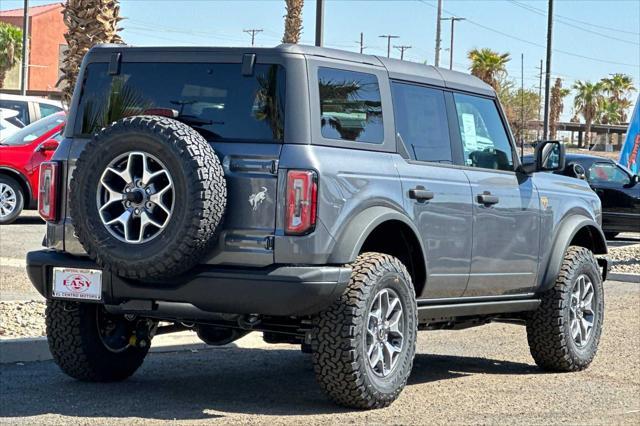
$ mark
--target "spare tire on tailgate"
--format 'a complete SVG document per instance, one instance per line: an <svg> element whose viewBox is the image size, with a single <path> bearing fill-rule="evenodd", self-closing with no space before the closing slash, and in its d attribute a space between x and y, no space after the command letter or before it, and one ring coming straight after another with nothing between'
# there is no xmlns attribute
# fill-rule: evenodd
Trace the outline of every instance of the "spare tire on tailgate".
<svg viewBox="0 0 640 426"><path fill-rule="evenodd" d="M76 233L84 249L99 265L125 277L143 279L179 274L195 266L210 247L226 206L227 191L222 167L210 144L194 129L176 120L158 116L136 116L119 120L96 134L81 153L72 176L70 192L70 207Z"/></svg>

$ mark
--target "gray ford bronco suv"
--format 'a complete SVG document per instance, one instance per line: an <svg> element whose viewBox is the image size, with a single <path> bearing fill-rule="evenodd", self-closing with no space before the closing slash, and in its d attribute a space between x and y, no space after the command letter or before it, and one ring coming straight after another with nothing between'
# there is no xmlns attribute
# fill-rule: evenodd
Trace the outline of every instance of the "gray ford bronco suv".
<svg viewBox="0 0 640 426"><path fill-rule="evenodd" d="M67 375L86 381L125 380L142 364L153 336L191 328L207 344L224 345L252 331L262 332L266 342L297 344L311 356L320 387L338 404L359 408L385 407L398 397L411 371L418 330L459 329L500 321L525 324L533 360L545 370L574 371L586 368L595 356L603 325L606 259L593 256L607 253L598 198L584 181L542 172L563 168L564 150L557 141L539 143L533 164L521 164L505 116L492 88L474 77L429 66L323 48L288 45L271 48L139 48L108 44L91 49L82 64L62 142L52 161L42 165L38 210L47 221L46 249L27 254L27 269L33 284L47 300L46 320L49 345L55 361Z"/></svg>

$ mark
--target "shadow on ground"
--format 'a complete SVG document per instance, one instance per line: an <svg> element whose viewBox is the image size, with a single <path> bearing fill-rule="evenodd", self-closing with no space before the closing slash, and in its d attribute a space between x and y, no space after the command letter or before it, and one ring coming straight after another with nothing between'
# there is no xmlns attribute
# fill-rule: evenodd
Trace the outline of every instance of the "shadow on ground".
<svg viewBox="0 0 640 426"><path fill-rule="evenodd" d="M154 354L149 356L141 370L126 382L102 384L76 382L62 374L52 362L46 362L1 366L0 417L27 417L48 414L55 414L73 417L106 418L145 418L169 420L215 419L229 413L272 415L304 415L349 412L329 402L315 382L310 356L294 350L252 350L221 349L194 353ZM477 374L520 374L542 373L536 367L526 364L467 357L418 354L415 360L413 372L409 380L409 386Z"/></svg>
<svg viewBox="0 0 640 426"><path fill-rule="evenodd" d="M28 215L30 216L20 215L22 216L17 217L15 221L10 224L1 225L4 226L28 225L34 224L32 225L41 225L45 224L45 221L40 218L39 216L35 215L34 216Z"/></svg>

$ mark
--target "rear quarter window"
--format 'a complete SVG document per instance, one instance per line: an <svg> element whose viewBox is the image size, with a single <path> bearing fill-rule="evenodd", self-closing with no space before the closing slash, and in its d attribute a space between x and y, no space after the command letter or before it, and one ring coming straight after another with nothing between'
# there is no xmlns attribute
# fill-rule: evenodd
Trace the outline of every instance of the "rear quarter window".
<svg viewBox="0 0 640 426"><path fill-rule="evenodd" d="M320 67L318 73L321 119L321 133L324 138L367 143L382 143L384 139L383 119L380 89L377 77L371 74L330 68Z"/></svg>
<svg viewBox="0 0 640 426"><path fill-rule="evenodd" d="M106 63L94 63L87 67L85 83L78 109L78 121L75 126L83 134L91 134L112 122L127 116L140 115L150 110L170 111L180 120L196 129L207 139L213 141L259 141L282 142L284 135L285 69L280 65L256 64L253 76L242 76L241 64L201 63L122 63L120 75L108 76Z"/></svg>

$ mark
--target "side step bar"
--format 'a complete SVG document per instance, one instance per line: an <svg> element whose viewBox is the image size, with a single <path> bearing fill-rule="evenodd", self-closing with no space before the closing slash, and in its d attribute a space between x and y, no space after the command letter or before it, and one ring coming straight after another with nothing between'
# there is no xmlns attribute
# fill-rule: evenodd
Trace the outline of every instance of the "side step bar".
<svg viewBox="0 0 640 426"><path fill-rule="evenodd" d="M477 316L532 311L537 309L540 304L540 299L526 299L524 300L512 300L464 303L452 304L436 305L418 306L418 315L420 323L446 320L455 317Z"/></svg>

